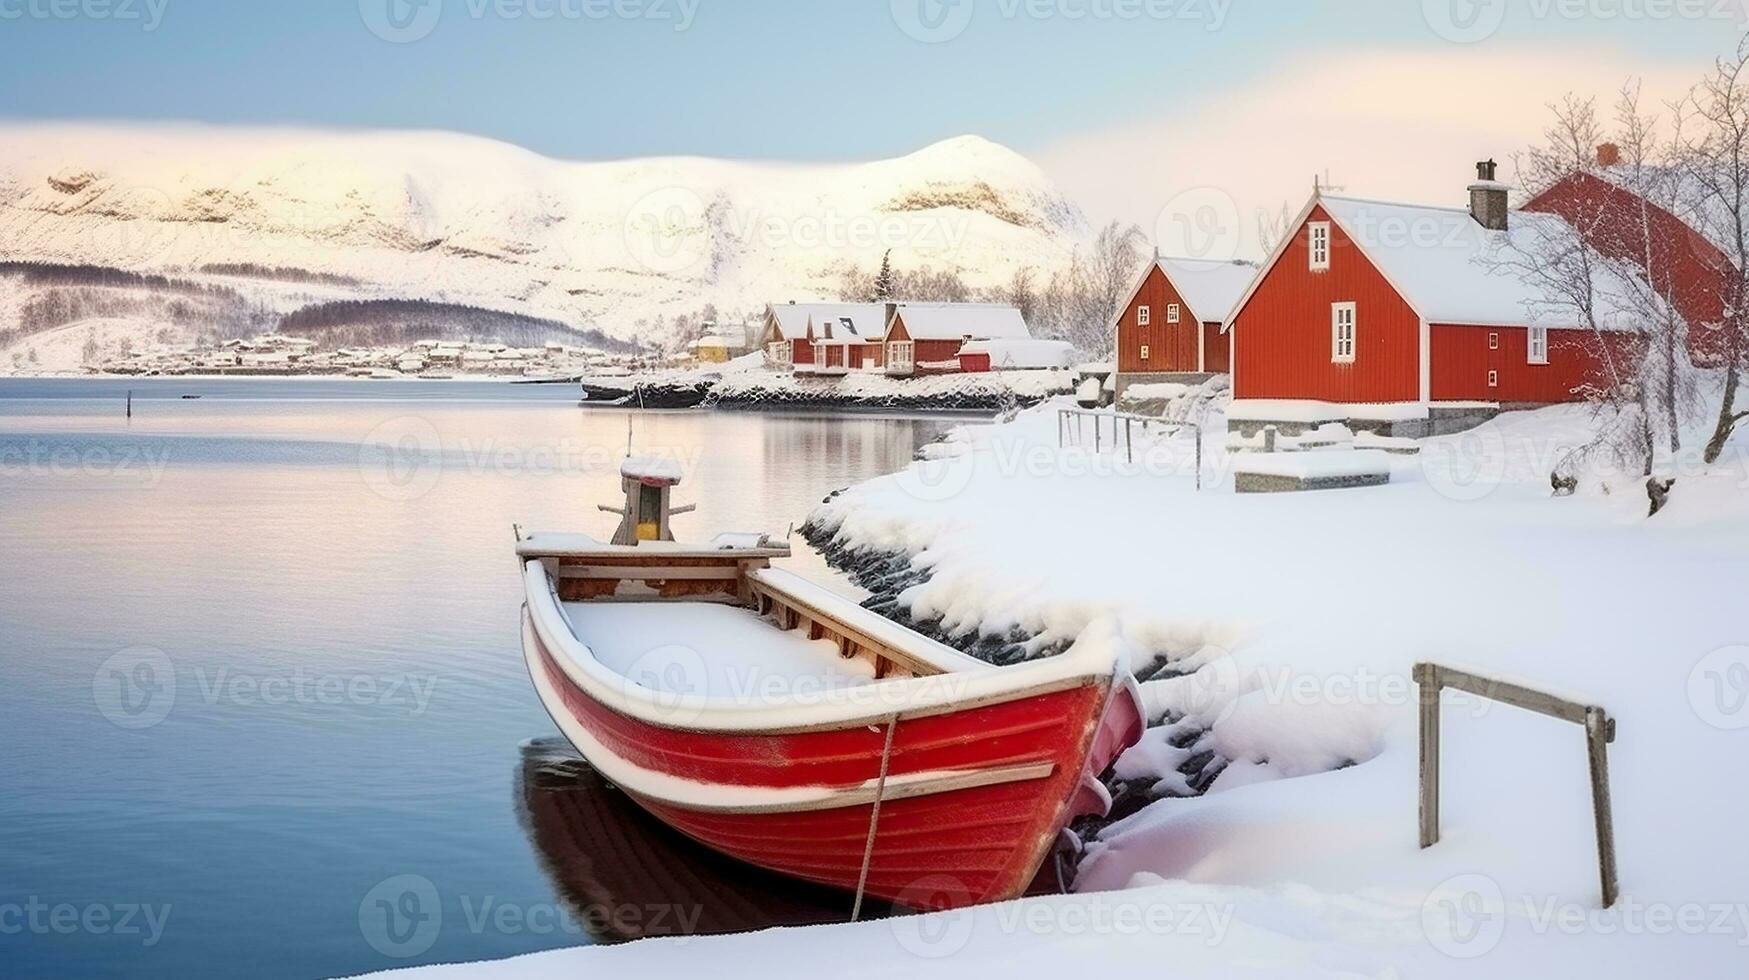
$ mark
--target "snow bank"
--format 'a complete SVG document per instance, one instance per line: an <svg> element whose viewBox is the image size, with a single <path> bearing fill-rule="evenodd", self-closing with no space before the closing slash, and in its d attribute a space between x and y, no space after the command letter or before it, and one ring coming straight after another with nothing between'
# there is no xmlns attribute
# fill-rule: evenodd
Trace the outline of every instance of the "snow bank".
<svg viewBox="0 0 1749 980"><path fill-rule="evenodd" d="M1392 466L1389 455L1377 450L1337 451L1246 454L1233 463L1232 472L1242 474L1288 477L1305 480L1347 478L1390 474Z"/></svg>

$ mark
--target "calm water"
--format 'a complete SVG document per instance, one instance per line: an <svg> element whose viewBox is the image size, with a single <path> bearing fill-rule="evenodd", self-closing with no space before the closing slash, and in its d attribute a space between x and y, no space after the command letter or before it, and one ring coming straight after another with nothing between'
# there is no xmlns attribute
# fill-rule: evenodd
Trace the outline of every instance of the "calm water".
<svg viewBox="0 0 1749 980"><path fill-rule="evenodd" d="M625 811L600 785L572 781L521 663L512 525L609 533L614 519L594 508L616 500L628 415L578 407L572 389L464 383L0 381L0 974L10 976L312 977L513 954L662 931L663 890L626 895L614 882L655 880L612 863L658 839L600 816ZM680 457L689 476L675 496L700 510L675 522L682 537L729 529L785 531L830 490L900 467L947 423L922 419L653 413L634 422L638 447ZM742 910L732 922L814 921L818 898L784 894L769 919ZM603 921L582 924L553 916L561 900L599 903ZM829 576L815 555L801 553L790 564L807 575ZM705 868L699 893L722 893ZM123 419L127 389L134 389L134 418Z"/></svg>

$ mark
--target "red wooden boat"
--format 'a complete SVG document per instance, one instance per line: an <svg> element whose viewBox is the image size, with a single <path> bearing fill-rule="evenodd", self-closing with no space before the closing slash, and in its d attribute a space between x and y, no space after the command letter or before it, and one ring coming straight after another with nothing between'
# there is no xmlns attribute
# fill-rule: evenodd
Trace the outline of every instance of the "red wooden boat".
<svg viewBox="0 0 1749 980"><path fill-rule="evenodd" d="M523 641L534 687L557 725L595 769L668 825L722 853L790 876L918 908L950 908L1022 895L1072 819L1105 812L1110 800L1096 777L1143 731L1135 682L1113 656L1084 650L1012 667L994 667L901 627L770 562L789 555L788 546L755 536L723 536L701 547L676 544L668 532L668 492L679 476L666 468L627 460L624 518L613 544L563 533L518 536L526 590Z"/></svg>

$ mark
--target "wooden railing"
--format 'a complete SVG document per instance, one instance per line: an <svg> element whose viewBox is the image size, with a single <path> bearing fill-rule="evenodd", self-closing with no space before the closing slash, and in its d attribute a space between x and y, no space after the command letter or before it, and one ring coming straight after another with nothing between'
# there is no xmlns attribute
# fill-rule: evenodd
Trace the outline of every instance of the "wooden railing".
<svg viewBox="0 0 1749 980"><path fill-rule="evenodd" d="M1602 707L1578 703L1514 684L1435 664L1421 662L1413 669L1420 696L1420 846L1426 849L1440 840L1440 709L1442 692L1449 688L1584 726L1586 731L1595 828L1604 909L1612 907L1619 898L1606 746L1615 741L1616 723Z"/></svg>
<svg viewBox="0 0 1749 980"><path fill-rule="evenodd" d="M1125 413L1097 411L1082 409L1060 409L1058 426L1059 448L1066 448L1073 438L1073 444L1084 446L1086 442L1085 419L1093 419L1093 448L1096 453L1103 451L1104 420L1110 420L1112 431L1111 444L1114 451L1122 444L1127 462L1133 462L1134 430L1138 425L1146 432L1149 426L1159 426L1177 430L1190 429L1195 441L1194 459L1196 486L1199 491L1202 485L1202 426L1195 422L1174 420Z"/></svg>

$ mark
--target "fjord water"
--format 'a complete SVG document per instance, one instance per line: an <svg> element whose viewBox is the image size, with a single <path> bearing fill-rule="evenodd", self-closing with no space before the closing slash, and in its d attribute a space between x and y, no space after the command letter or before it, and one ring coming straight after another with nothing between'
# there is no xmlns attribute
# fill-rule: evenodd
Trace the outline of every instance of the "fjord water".
<svg viewBox="0 0 1749 980"><path fill-rule="evenodd" d="M609 533L616 519L595 509L618 498L617 462L627 444L628 412L578 406L575 388L455 382L0 380L0 975L68 977L303 977L341 975L429 962L493 958L592 941L594 931L555 915L567 886L548 840L587 864L591 844L544 816L538 841L530 817L529 742L550 751L555 730L531 690L518 647L519 586L511 526ZM689 476L675 497L700 509L675 521L682 537L731 530L785 531L831 490L901 467L948 423L938 419L648 412L631 417L637 447L681 459ZM639 895L608 913L659 915L660 895ZM792 567L817 578L831 576L799 540Z"/></svg>

